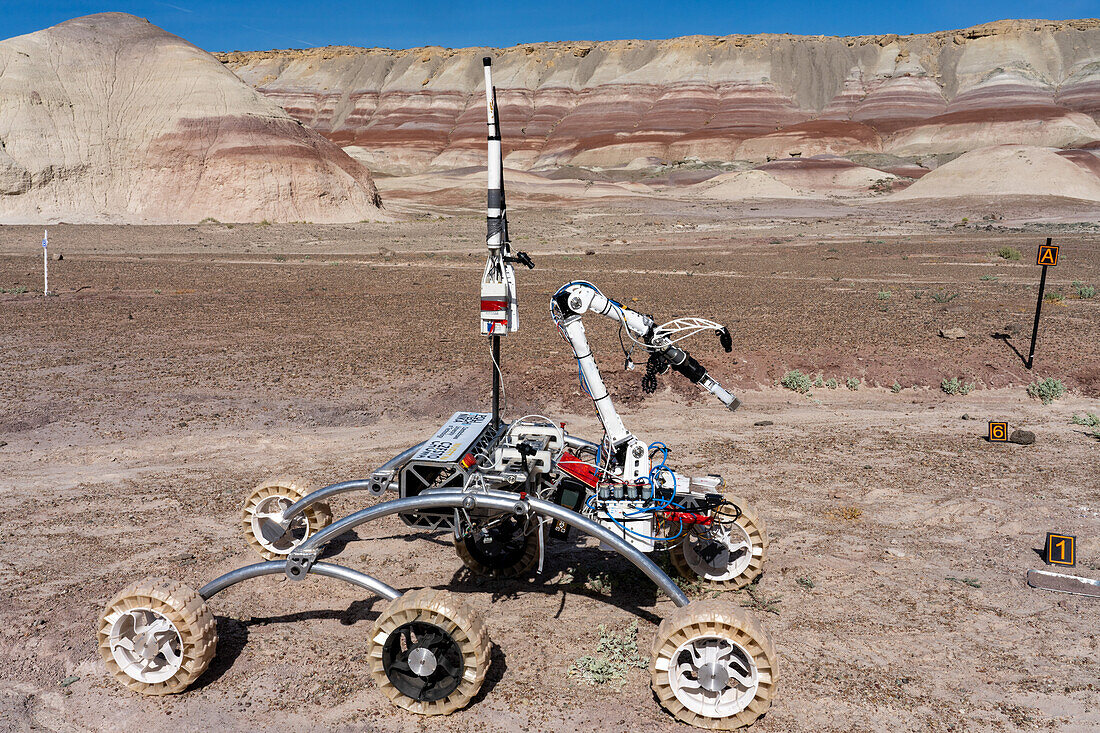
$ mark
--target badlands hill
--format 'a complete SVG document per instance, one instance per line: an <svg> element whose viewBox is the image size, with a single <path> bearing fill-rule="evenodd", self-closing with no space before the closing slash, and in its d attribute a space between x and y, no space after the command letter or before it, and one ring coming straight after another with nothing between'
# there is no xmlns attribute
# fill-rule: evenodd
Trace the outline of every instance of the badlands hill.
<svg viewBox="0 0 1100 733"><path fill-rule="evenodd" d="M401 174L482 164L485 128L479 88L482 56L492 54L510 168L533 169L566 165L601 167L656 165L689 159L760 162L792 156L872 154L892 164L877 167L916 177L950 157L986 146L1009 143L1058 148L1094 147L1100 140L1100 20L999 22L963 30L911 36L815 37L776 35L677 38L670 40L526 44L506 49L433 47L403 50L332 47L318 49L219 54L228 68L293 115L378 171Z"/></svg>
<svg viewBox="0 0 1100 733"><path fill-rule="evenodd" d="M136 17L116 12L74 19L42 31L0 42L0 222L196 222L206 217L229 221L288 221L341 222L384 218L370 172L340 149L244 83L208 53Z"/></svg>

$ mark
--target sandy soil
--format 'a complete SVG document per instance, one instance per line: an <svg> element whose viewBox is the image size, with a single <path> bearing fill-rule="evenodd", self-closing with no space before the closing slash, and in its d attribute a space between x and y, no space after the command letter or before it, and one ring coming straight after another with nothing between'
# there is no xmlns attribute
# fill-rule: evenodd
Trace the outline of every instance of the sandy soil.
<svg viewBox="0 0 1100 733"><path fill-rule="evenodd" d="M129 581L164 574L196 586L252 559L235 525L246 490L272 474L301 474L318 484L359 476L430 432L454 410L487 405L486 355L474 329L484 221L459 191L441 202L412 196L400 204L409 221L355 226L52 227L54 298L40 298L38 229L0 229L0 287L32 292L0 295L4 361L0 387L0 730L454 730L683 730L654 702L644 670L632 670L624 688L582 686L567 675L573 660L596 649L599 623L620 630L638 617L643 650L672 604L623 561L589 546L553 545L542 577L489 584L466 576L446 537L412 534L394 518L361 529L342 544L341 560L404 589L434 585L461 593L487 616L494 647L489 681L473 706L446 719L423 720L393 708L369 682L365 638L381 603L333 580L256 579L212 599L220 634L218 658L197 686L182 696L155 700L128 693L105 674L92 641L96 619L107 599ZM639 371L625 373L612 325L591 324L589 331L631 429L673 448L673 463L692 472L717 472L758 507L771 532L770 558L757 589L723 596L760 612L782 656L783 686L760 731L935 730L1100 730L1100 601L1030 589L1023 581L1048 530L1078 534L1081 575L1100 577L1100 443L1069 421L1073 413L1100 412L1100 298L1046 307L1034 374L1061 378L1072 392L1048 408L1025 396L1031 379L1014 350L1026 353L1038 271L1030 262L1042 237L1055 236L1063 251L1047 286L1070 296L1072 281L1100 282L1100 235L1092 211L1070 201L1017 210L1044 225L1023 223L990 203L856 209L827 202L714 204L606 200L557 208L513 201L512 230L539 268L522 274L522 331L504 344L510 415L538 407L594 439L596 424L578 389L568 351L546 317L546 298L568 278L584 277L657 317L699 313L727 322L735 335L732 357L702 338L691 351L746 402L732 415L669 376L656 396L642 400ZM807 398L773 386L792 368L864 381L858 391L817 389ZM1036 431L1035 446L993 445L982 439L991 418ZM946 375L977 383L971 395L950 397L937 390ZM338 517L372 501L353 495L333 503ZM1020 263L989 255L1006 244L1023 251ZM969 337L948 342L937 331L962 326ZM611 592L590 581L606 572Z"/></svg>

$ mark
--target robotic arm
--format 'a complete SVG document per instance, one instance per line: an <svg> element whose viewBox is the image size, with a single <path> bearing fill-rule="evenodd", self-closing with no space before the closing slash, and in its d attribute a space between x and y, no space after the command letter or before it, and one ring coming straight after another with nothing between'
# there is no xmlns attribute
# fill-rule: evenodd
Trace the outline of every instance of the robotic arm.
<svg viewBox="0 0 1100 733"><path fill-rule="evenodd" d="M716 331L724 350L732 351L732 340L727 328L712 321L699 318L676 319L660 326L650 318L606 297L592 284L585 282L573 282L560 289L552 299L552 314L564 337L570 344L577 359L582 382L592 398L612 445L618 445L631 437L613 407L591 352L581 319L585 313L593 312L619 322L634 342L640 345L664 364L666 369L670 367L713 394L732 411L740 406L740 400L721 386L695 358L674 343L705 330Z"/></svg>

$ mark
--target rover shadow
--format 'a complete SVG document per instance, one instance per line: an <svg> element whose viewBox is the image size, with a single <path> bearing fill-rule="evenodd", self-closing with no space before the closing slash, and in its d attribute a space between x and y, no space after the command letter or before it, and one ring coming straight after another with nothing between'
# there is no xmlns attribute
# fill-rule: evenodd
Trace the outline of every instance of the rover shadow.
<svg viewBox="0 0 1100 733"><path fill-rule="evenodd" d="M446 589L458 593L489 593L493 601L517 598L526 593L540 593L546 595L561 595L561 601L554 617L559 617L564 608L567 594L579 595L602 601L638 616L652 623L659 623L663 618L653 611L659 591L655 584L627 559L616 553L602 551L590 546L574 547L550 544L552 550L545 555L542 574L533 573L530 577L497 579L476 575L463 566L455 571Z"/></svg>
<svg viewBox="0 0 1100 733"><path fill-rule="evenodd" d="M484 699L496 686L503 678L507 669L506 654L495 642L490 641L490 655L489 666L483 683L477 694L472 698L471 703L475 705Z"/></svg>
<svg viewBox="0 0 1100 733"><path fill-rule="evenodd" d="M293 623L309 620L336 620L342 625L349 626L361 621L373 622L380 613L373 608L380 601L385 604L384 599L373 596L364 600L355 600L345 609L321 609L263 617L253 617L247 621L221 616L216 616L216 627L218 639L216 654L208 668L190 689L201 689L219 680L232 666L243 650L247 643L250 628L256 626Z"/></svg>

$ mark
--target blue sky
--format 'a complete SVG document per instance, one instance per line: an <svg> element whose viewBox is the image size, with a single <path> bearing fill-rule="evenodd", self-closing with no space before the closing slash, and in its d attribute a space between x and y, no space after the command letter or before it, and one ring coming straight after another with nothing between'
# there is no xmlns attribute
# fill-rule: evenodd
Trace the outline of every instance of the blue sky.
<svg viewBox="0 0 1100 733"><path fill-rule="evenodd" d="M973 0L966 2L908 2L896 0L811 2L803 0L774 1L618 0L545 0L535 3L511 0L494 3L441 0L399 0L395 2L333 0L87 0L0 0L3 21L0 31L2 38L28 33L79 15L114 10L141 16L209 51L244 50L331 45L351 45L402 48L426 45L458 47L476 45L501 46L548 40L604 40L628 38L664 38L693 34L722 35L736 33L779 32L838 35L924 32L964 27L1005 18L1075 18L1100 16L1100 0L1075 0L1036 2Z"/></svg>

